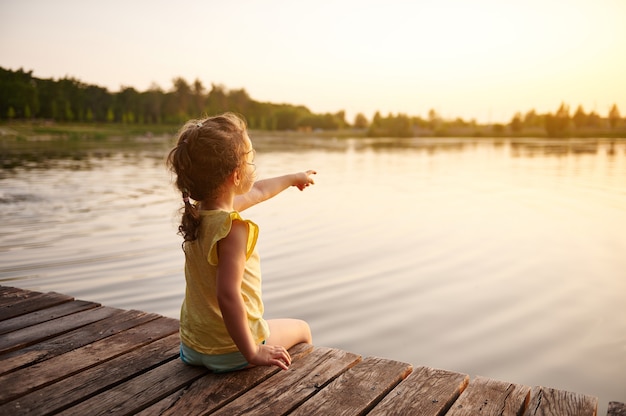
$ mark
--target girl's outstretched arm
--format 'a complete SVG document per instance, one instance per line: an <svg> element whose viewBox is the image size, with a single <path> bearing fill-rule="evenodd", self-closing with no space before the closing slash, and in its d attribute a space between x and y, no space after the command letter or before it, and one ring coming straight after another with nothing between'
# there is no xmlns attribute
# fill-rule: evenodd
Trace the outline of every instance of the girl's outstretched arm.
<svg viewBox="0 0 626 416"><path fill-rule="evenodd" d="M301 191L314 183L313 177L317 172L313 170L307 170L307 171L266 179L255 182L254 186L248 193L241 195L237 195L234 200L234 209L238 211L242 211L275 196L291 186L295 186Z"/></svg>

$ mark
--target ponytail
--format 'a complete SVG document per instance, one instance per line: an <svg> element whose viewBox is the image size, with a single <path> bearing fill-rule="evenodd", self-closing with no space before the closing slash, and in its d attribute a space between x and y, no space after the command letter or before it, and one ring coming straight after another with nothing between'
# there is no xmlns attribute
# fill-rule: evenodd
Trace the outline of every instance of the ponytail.
<svg viewBox="0 0 626 416"><path fill-rule="evenodd" d="M178 228L178 234L182 236L184 240L183 243L183 249L186 242L197 240L197 233L200 223L200 218L199 211L196 205L191 203L189 199L190 195L188 190L185 187L182 191L182 196L184 207L182 208L181 223Z"/></svg>

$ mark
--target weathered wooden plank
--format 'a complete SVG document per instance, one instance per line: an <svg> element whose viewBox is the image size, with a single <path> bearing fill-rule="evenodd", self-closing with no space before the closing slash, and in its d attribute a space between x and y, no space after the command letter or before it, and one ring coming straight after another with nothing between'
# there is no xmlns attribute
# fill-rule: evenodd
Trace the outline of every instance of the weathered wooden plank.
<svg viewBox="0 0 626 416"><path fill-rule="evenodd" d="M469 375L427 367L420 367L415 370L393 390L370 412L367 416L402 416L407 415L436 416L443 415L452 405L469 384Z"/></svg>
<svg viewBox="0 0 626 416"><path fill-rule="evenodd" d="M575 416L597 416L598 399L594 397L572 392L537 386L531 390L531 399L523 416L558 416L562 415Z"/></svg>
<svg viewBox="0 0 626 416"><path fill-rule="evenodd" d="M457 400L446 414L446 416L466 416L485 415L518 416L523 412L528 400L530 389L529 387L490 379L482 377L476 377L461 394Z"/></svg>
<svg viewBox="0 0 626 416"><path fill-rule="evenodd" d="M2 306L15 303L20 300L37 295L41 295L41 292L29 291L17 288L4 286L0 286L0 306Z"/></svg>
<svg viewBox="0 0 626 416"><path fill-rule="evenodd" d="M79 328L61 335L18 350L13 351L0 356L0 375L25 367L84 346L155 319L160 316L139 311L130 310L121 312L103 320L95 322L88 326Z"/></svg>
<svg viewBox="0 0 626 416"><path fill-rule="evenodd" d="M96 366L38 390L0 406L0 415L5 414L15 416L24 415L33 416L44 415L60 411L77 404L116 385L155 367L178 357L180 343L178 334L173 334Z"/></svg>
<svg viewBox="0 0 626 416"><path fill-rule="evenodd" d="M75 313L95 308L101 305L97 303L77 300L65 303L27 314L8 319L0 322L0 334L3 334L52 320Z"/></svg>
<svg viewBox="0 0 626 416"><path fill-rule="evenodd" d="M16 399L30 392L41 388L123 354L159 339L177 332L179 326L177 320L162 317L147 323L74 350L67 353L17 371L0 376L0 383L3 387L0 391L0 404Z"/></svg>
<svg viewBox="0 0 626 416"><path fill-rule="evenodd" d="M192 382L208 372L205 367L193 367L185 365L179 359L168 362L130 380L112 388L58 414L63 415L88 415L92 416L103 415L132 415L159 401Z"/></svg>
<svg viewBox="0 0 626 416"><path fill-rule="evenodd" d="M300 345L291 352L294 361L289 371L281 371L276 368L262 367L221 375L207 374L205 369L185 366L178 359L178 321L138 311L121 311L92 322L83 319L90 314L109 309L54 293L47 294L0 286L0 352L0 402L0 415L41 415L62 412L66 414L138 414L142 415L249 414L344 414L393 415L416 414L427 416L483 414L541 416L556 415L589 416L597 414L598 398L541 387L530 388L478 377L470 383L467 375L421 367L401 381L410 365L377 358L369 358L361 362L358 355L338 350ZM607 416L626 416L624 404L611 402Z"/></svg>
<svg viewBox="0 0 626 416"><path fill-rule="evenodd" d="M244 371L221 374L208 374L194 382L189 388L184 391L178 400L173 403L163 412L162 416L186 415L187 416L207 414L227 404L245 392L251 389L281 370L276 367L255 367ZM298 344L289 350L293 363L312 351L313 346L306 344ZM150 415L161 413L154 412Z"/></svg>
<svg viewBox="0 0 626 416"><path fill-rule="evenodd" d="M52 292L49 293L39 294L27 297L16 302L13 302L0 306L0 321L11 318L38 310L57 305L66 302L72 301L73 297Z"/></svg>
<svg viewBox="0 0 626 416"><path fill-rule="evenodd" d="M158 401L150 406L136 413L134 416L152 416L161 415L173 406L187 390L187 387L183 387L183 388ZM182 415L188 416L183 413Z"/></svg>
<svg viewBox="0 0 626 416"><path fill-rule="evenodd" d="M31 326L5 334L0 339L0 354L28 346L36 343L40 341L54 337L122 312L120 309L105 307L100 307L88 310L59 318L49 322L46 322Z"/></svg>
<svg viewBox="0 0 626 416"><path fill-rule="evenodd" d="M344 351L334 349L317 347L300 360L293 363L288 371L280 371L259 385L239 397L213 414L218 415L239 415L252 414L283 415L288 413L319 391L331 381L344 372L358 363L362 359L358 355Z"/></svg>
<svg viewBox="0 0 626 416"><path fill-rule="evenodd" d="M610 401L608 406L607 415L608 416L626 416L626 404L614 401Z"/></svg>
<svg viewBox="0 0 626 416"><path fill-rule="evenodd" d="M380 358L368 357L335 379L331 383L292 412L290 415L312 416L317 415L364 415L400 382L410 374L413 367L409 364Z"/></svg>

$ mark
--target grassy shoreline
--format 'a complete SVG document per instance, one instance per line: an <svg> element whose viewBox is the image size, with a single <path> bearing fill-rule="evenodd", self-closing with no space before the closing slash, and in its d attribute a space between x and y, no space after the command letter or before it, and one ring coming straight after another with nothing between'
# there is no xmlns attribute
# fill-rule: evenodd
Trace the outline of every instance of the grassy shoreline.
<svg viewBox="0 0 626 416"><path fill-rule="evenodd" d="M156 141L169 140L175 136L180 126L169 124L124 124L102 123L59 123L47 121L35 121L31 122L0 122L0 140L33 141L65 140L74 141ZM416 129L414 137L435 138L478 138L482 137L501 138L549 138L543 128L526 129L520 132L512 132L507 129L495 129L491 126L478 126L435 130L425 129ZM290 138L312 137L317 138L367 138L367 129L343 129L341 130L307 131L250 131L256 136ZM614 130L606 129L590 129L570 131L563 139L572 138L607 138L611 139L626 138L626 126Z"/></svg>

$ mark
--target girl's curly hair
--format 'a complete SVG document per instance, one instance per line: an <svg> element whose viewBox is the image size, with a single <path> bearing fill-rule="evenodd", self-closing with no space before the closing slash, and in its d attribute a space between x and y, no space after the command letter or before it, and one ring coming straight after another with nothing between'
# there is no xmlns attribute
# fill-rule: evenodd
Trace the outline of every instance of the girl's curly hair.
<svg viewBox="0 0 626 416"><path fill-rule="evenodd" d="M167 159L167 166L175 174L175 185L182 194L184 202L178 233L184 238L183 244L196 240L201 219L196 205L189 200L199 201L210 200L217 197L223 184L230 175L243 164L246 148L245 139L247 132L245 121L240 117L232 113L226 113L220 115L198 120L190 120L180 129L176 146L169 153Z"/></svg>

